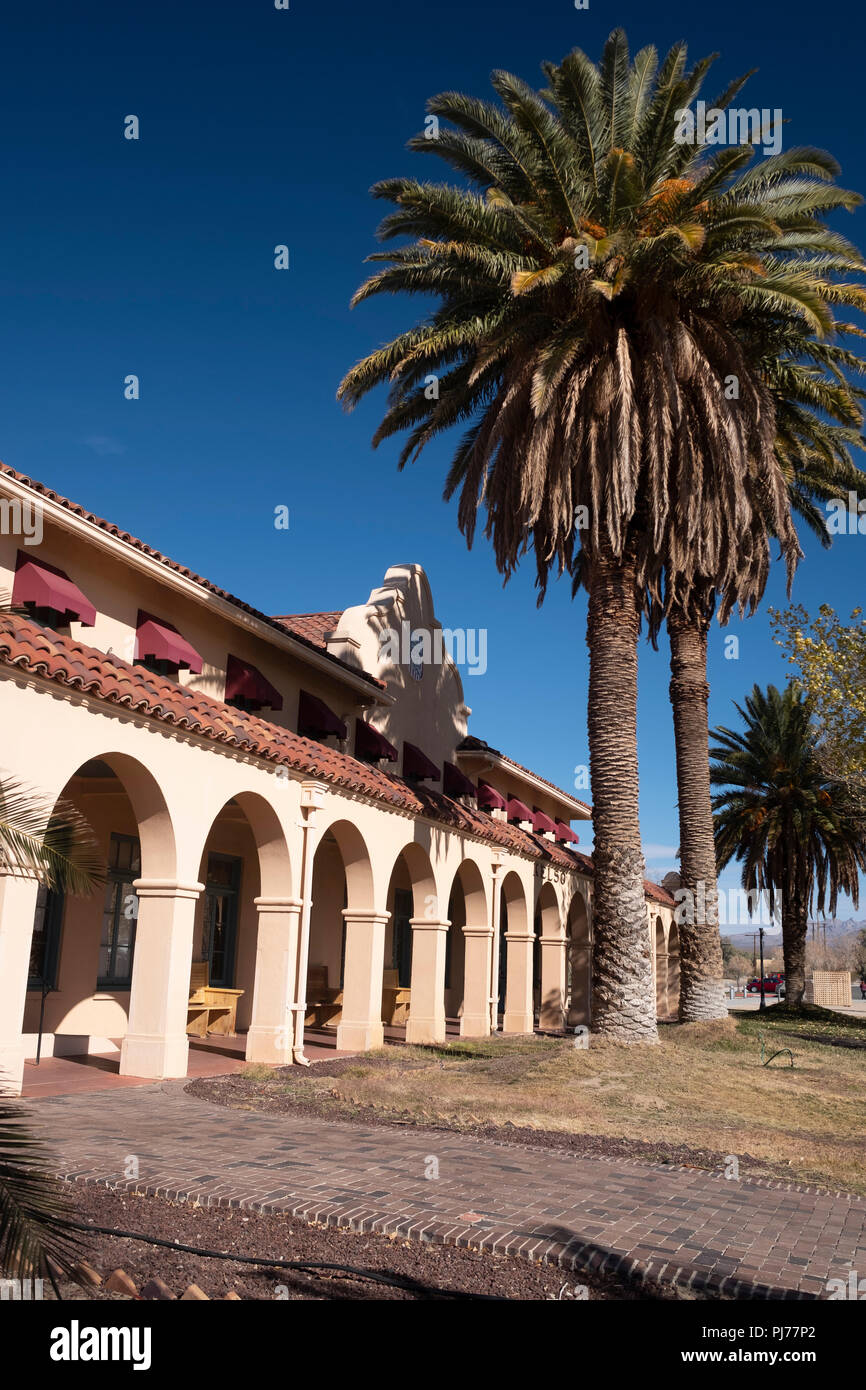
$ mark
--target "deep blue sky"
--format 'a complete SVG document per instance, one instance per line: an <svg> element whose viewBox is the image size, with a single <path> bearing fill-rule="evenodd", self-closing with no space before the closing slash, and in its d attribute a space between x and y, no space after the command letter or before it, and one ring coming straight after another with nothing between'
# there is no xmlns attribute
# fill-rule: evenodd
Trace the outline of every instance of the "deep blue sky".
<svg viewBox="0 0 866 1390"><path fill-rule="evenodd" d="M687 39L692 57L721 52L704 94L709 101L733 76L757 66L742 103L784 110L786 146L809 142L833 151L847 186L866 192L862 110L864 21L858 0L838 0L828 12L800 2L736 0L713 8L672 0L662 7L591 0L588 12L565 0L408 3L404 0L292 0L288 13L263 0L228 3L49 3L5 7L2 19L2 345L0 457L95 510L268 612L327 610L362 601L392 562L419 561L427 569L443 625L488 629L488 674L465 679L473 731L566 788L587 755L585 602L556 585L539 613L529 565L504 591L484 540L469 554L440 492L449 451L441 445L402 477L395 472L396 444L370 451L380 398L346 416L334 400L337 383L349 364L403 327L415 304L379 301L348 310L384 207L367 196L374 180L402 173L444 178L445 166L405 151L405 141L423 127L425 99L450 87L487 97L489 71L503 66L538 84L540 63L581 45L595 58L612 27L625 26L632 48ZM653 877L673 866L677 837L667 652L642 647L640 700L642 827ZM766 608L785 599L778 574L757 617L727 629L740 636L740 659L724 660L724 632L713 629L710 666L713 722L726 722L752 682L783 681L786 667L769 636ZM827 600L845 613L863 598L863 537L841 537L828 555L809 537L793 597L810 607ZM866 214L838 218L845 233L866 245ZM291 509L290 532L274 532L273 509L282 502ZM141 376L141 400L123 400L125 374ZM291 270L273 269L275 244L290 246ZM140 141L123 139L123 117L140 117Z"/></svg>

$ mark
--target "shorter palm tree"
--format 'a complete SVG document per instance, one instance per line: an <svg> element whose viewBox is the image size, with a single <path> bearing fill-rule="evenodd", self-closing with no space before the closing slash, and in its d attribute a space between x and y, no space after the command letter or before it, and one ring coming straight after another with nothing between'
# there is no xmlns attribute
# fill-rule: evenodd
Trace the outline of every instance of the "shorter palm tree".
<svg viewBox="0 0 866 1390"><path fill-rule="evenodd" d="M77 1241L68 1224L65 1204L53 1176L47 1151L31 1130L25 1110L13 1099L0 1095L0 1270L10 1277L26 1277L51 1271L50 1260L61 1269L68 1271L77 1251ZM94 891L105 874L97 839L85 817L68 801L49 802L41 794L16 781L0 778L0 863L4 871L37 878L50 889L86 895Z"/></svg>
<svg viewBox="0 0 866 1390"><path fill-rule="evenodd" d="M735 706L745 726L741 733L721 726L712 732L717 745L711 748L711 784L719 789L713 797L717 862L720 872L733 858L742 863L742 885L749 893L767 892L771 913L780 904L788 1005L801 1006L805 987L805 951L810 911L835 913L839 892L846 893L858 904L858 872L866 869L866 819L846 794L844 786L830 779L820 763L818 734L810 716L804 692L793 682L781 692L772 684L765 692L756 684L743 706Z"/></svg>

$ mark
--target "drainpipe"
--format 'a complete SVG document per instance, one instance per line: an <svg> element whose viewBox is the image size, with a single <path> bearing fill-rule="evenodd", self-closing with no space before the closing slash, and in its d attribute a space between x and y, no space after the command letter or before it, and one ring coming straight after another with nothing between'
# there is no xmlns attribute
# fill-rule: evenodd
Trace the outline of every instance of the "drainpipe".
<svg viewBox="0 0 866 1390"><path fill-rule="evenodd" d="M315 849L314 836L316 811L322 807L328 789L326 784L315 781L304 781L301 785L301 804L302 820L299 824L303 835L302 849L301 890L302 908L299 934L294 1011L294 1031L293 1060L297 1065L310 1066L310 1060L304 1056L304 1034L311 911L311 889Z"/></svg>
<svg viewBox="0 0 866 1390"><path fill-rule="evenodd" d="M500 907L499 874L503 866L504 850L494 850L492 870L493 878L493 891L492 916L493 938L491 956L491 974L489 1003L491 1031L495 1033L498 1029L499 967L500 941Z"/></svg>

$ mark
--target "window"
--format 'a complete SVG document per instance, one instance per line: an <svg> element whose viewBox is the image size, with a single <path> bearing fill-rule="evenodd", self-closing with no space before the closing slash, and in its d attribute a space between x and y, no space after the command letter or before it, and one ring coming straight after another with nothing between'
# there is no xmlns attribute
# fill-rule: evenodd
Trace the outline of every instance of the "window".
<svg viewBox="0 0 866 1390"><path fill-rule="evenodd" d="M208 857L204 906L198 958L209 963L208 982L217 987L231 988L233 984L241 863L240 859L212 852Z"/></svg>
<svg viewBox="0 0 866 1390"><path fill-rule="evenodd" d="M413 912L413 894L411 890L395 889L394 909L393 951L392 966L398 973L398 987L403 988L411 987L412 939L412 928L410 923Z"/></svg>
<svg viewBox="0 0 866 1390"><path fill-rule="evenodd" d="M97 988L130 988L138 901L132 881L141 876L140 844L137 838L113 833L111 837L99 958Z"/></svg>
<svg viewBox="0 0 866 1390"><path fill-rule="evenodd" d="M62 893L54 892L41 885L38 890L31 945L28 978L28 990L56 989L61 927L64 901Z"/></svg>

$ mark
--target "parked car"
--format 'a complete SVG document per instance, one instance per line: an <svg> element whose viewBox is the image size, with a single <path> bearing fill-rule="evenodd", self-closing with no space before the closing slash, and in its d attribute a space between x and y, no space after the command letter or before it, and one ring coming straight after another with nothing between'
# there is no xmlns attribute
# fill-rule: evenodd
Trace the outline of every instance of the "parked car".
<svg viewBox="0 0 866 1390"><path fill-rule="evenodd" d="M778 988L778 983L775 977L764 977L764 992L765 996L769 994L777 994ZM748 981L746 988L748 993L753 994L760 994L761 990L761 982L759 978L755 978Z"/></svg>

